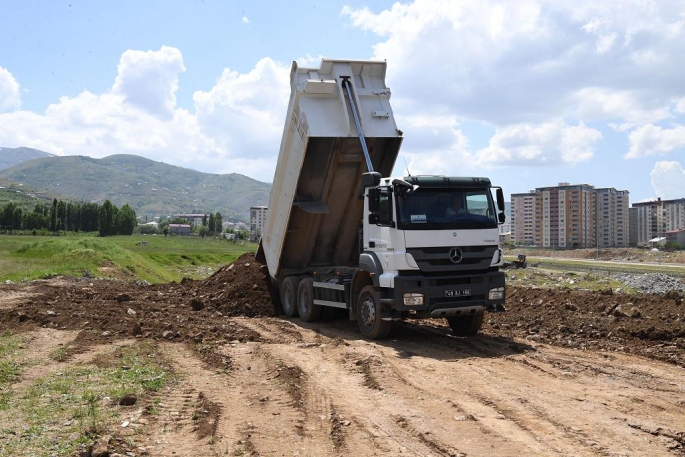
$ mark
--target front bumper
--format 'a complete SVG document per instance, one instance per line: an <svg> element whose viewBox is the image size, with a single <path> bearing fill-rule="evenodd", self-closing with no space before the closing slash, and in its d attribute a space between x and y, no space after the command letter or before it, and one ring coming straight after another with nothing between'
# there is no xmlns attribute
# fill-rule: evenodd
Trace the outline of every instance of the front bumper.
<svg viewBox="0 0 685 457"><path fill-rule="evenodd" d="M503 292L501 299L493 300L488 299L490 290L496 288L505 288L505 274L500 271L489 271L485 272L461 272L457 274L426 275L409 272L401 272L395 277L393 289L381 289L381 303L385 305L384 318L418 317L448 317L467 314L476 314L486 310L492 312L505 311L504 304L506 297ZM404 293L413 293L424 294L424 305L410 306L404 304Z"/></svg>

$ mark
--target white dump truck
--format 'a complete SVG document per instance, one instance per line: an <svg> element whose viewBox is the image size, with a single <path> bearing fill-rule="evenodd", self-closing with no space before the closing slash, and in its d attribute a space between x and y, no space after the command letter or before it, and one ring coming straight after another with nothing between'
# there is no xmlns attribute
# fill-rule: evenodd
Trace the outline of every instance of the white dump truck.
<svg viewBox="0 0 685 457"><path fill-rule="evenodd" d="M284 314L309 322L319 320L324 307L344 308L366 338L375 339L387 336L394 320L417 318L445 318L456 335L473 335L480 329L485 311L503 311L505 295L502 252L499 246L498 224L504 222L504 201L501 188L492 186L489 179L472 177L418 176L390 178L403 138L396 125L389 101L391 93L385 84L386 63L377 61L347 61L323 59L319 68L303 68L294 63L291 70L291 93L279 155L270 196L268 214L257 257L266 264L272 286L277 287Z"/></svg>

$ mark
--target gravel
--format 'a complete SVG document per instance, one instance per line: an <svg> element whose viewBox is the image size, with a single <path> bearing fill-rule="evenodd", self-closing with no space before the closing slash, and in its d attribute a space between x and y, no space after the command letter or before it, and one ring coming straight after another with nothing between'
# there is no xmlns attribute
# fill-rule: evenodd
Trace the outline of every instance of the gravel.
<svg viewBox="0 0 685 457"><path fill-rule="evenodd" d="M664 294L670 291L685 292L685 282L680 278L671 276L661 273L629 274L623 273L613 274L613 279L623 282L628 286L639 290L646 293L659 294Z"/></svg>

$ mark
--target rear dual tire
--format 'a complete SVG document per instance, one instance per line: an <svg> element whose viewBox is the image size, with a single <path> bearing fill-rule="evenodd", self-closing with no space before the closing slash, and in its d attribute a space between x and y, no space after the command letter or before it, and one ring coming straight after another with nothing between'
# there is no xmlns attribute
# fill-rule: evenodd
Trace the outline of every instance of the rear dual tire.
<svg viewBox="0 0 685 457"><path fill-rule="evenodd" d="M285 278L280 288L280 294L281 302L284 314L288 317L298 317L298 312L297 297L300 280L297 276L291 276L286 278Z"/></svg>
<svg viewBox="0 0 685 457"><path fill-rule="evenodd" d="M300 281L297 294L297 307L300 318L303 322L314 322L321 319L322 311L322 306L313 304L314 297L313 284L313 278L305 278Z"/></svg>

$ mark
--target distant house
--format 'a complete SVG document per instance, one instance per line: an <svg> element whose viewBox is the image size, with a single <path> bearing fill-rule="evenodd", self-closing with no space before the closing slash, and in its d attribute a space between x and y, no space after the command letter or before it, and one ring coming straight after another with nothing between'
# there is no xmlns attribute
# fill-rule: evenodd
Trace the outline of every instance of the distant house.
<svg viewBox="0 0 685 457"><path fill-rule="evenodd" d="M193 213L191 214L181 214L177 215L177 218L183 219L190 224L196 225L197 226L202 225L203 218L205 217L205 214L201 214Z"/></svg>
<svg viewBox="0 0 685 457"><path fill-rule="evenodd" d="M178 235L185 236L190 235L190 232L191 226L187 224L169 224L169 230L171 235Z"/></svg>
<svg viewBox="0 0 685 457"><path fill-rule="evenodd" d="M680 229L671 230L665 232L666 243L669 244L681 245L685 245L685 227Z"/></svg>

